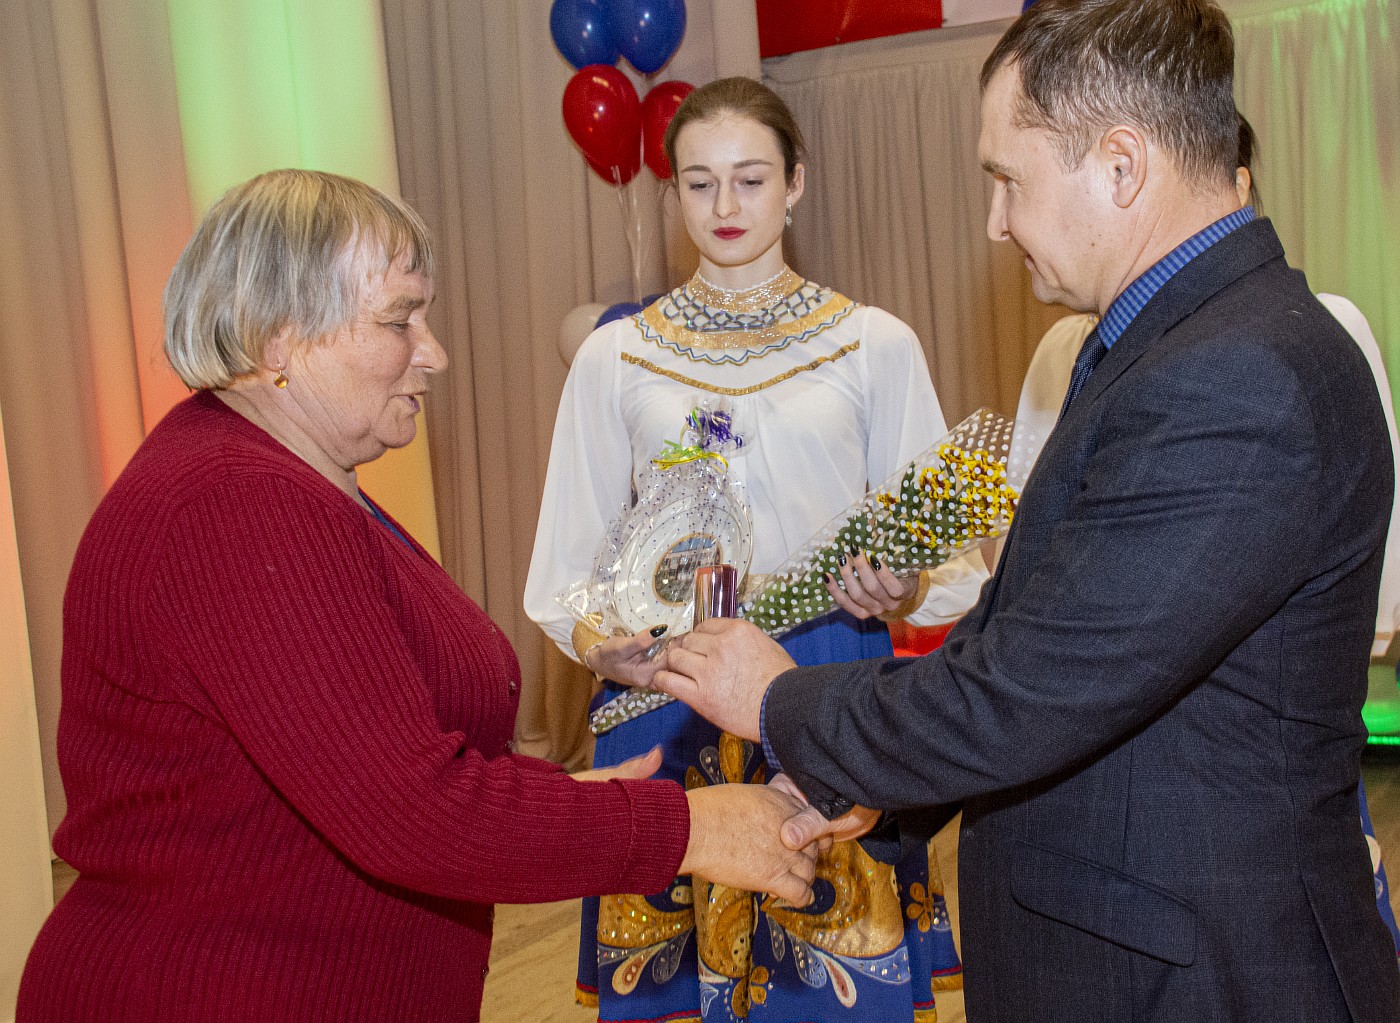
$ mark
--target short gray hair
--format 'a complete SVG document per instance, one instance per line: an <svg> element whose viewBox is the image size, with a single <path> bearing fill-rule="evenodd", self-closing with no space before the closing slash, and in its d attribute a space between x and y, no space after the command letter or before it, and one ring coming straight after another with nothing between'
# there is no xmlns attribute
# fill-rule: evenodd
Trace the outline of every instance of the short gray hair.
<svg viewBox="0 0 1400 1023"><path fill-rule="evenodd" d="M1049 132L1065 168L1076 168L1102 132L1122 122L1139 128L1174 157L1183 179L1196 184L1233 182L1239 138L1233 94L1234 44L1230 21L1213 0L1038 0L1013 23L982 66L981 84L984 91L997 69L1014 64L1019 73L1022 93L1016 115L1020 125Z"/></svg>
<svg viewBox="0 0 1400 1023"><path fill-rule="evenodd" d="M407 270L433 278L433 252L425 224L405 203L362 182L323 172L290 169L267 172L229 190L204 216L171 273L164 292L165 354L184 383L194 389L222 389L241 376L261 368L266 343L288 327L299 341L324 338L352 322L363 287L372 275L385 272L398 260L407 259Z"/></svg>

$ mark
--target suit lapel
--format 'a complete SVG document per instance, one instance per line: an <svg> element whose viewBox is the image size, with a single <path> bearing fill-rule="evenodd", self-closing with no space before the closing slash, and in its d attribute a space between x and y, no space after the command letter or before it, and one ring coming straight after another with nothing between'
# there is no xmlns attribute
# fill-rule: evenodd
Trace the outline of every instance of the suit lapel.
<svg viewBox="0 0 1400 1023"><path fill-rule="evenodd" d="M1176 274L1156 293L1105 355L1076 397L1069 414L1081 413L1155 342L1211 298L1250 272L1275 259L1283 258L1284 252L1271 223L1262 218L1243 226L1213 245Z"/></svg>

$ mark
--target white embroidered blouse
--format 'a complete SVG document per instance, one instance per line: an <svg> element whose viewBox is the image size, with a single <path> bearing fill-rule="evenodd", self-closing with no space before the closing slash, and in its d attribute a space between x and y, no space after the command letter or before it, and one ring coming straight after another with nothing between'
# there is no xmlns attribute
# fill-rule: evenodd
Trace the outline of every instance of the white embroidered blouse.
<svg viewBox="0 0 1400 1023"><path fill-rule="evenodd" d="M635 476L668 440L680 441L686 416L702 397L726 396L744 446L726 455L733 473L743 484L752 509L754 544L751 572L770 573L822 526L947 432L921 348L909 327L882 309L860 305L787 271L744 294L720 291L697 276L636 316L604 325L584 340L562 393L525 597L525 610L570 657L573 622L554 596L587 576L604 531L631 500ZM988 572L976 552L935 570L927 599L908 620L923 625L952 621L972 606Z"/></svg>

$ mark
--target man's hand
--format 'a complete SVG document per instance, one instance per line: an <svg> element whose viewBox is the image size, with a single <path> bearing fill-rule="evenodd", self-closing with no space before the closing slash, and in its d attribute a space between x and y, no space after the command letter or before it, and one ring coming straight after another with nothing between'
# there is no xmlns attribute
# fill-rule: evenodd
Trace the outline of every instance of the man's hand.
<svg viewBox="0 0 1400 1023"><path fill-rule="evenodd" d="M878 822L881 815L880 811L857 805L840 817L828 820L808 804L806 796L787 774L778 773L767 784L779 789L802 805L803 809L784 824L782 832L783 843L793 850L804 848L815 842L823 853L835 841L844 841L860 838L871 830Z"/></svg>
<svg viewBox="0 0 1400 1023"><path fill-rule="evenodd" d="M667 667L654 675L650 685L681 700L717 726L743 738L760 741L760 712L764 695L773 678L796 665L783 648L750 623L738 619L710 618L701 623L694 631L671 643L667 651Z"/></svg>
<svg viewBox="0 0 1400 1023"><path fill-rule="evenodd" d="M806 906L812 898L811 885L815 872L817 849L815 843L794 851L779 837L785 823L802 810L799 803L776 789L765 785L725 784L688 790L691 819L690 837L679 873L695 873L714 883L745 890L765 892L781 898L798 907Z"/></svg>
<svg viewBox="0 0 1400 1023"><path fill-rule="evenodd" d="M838 606L862 620L895 610L917 591L918 575L902 580L894 575L888 567L862 553L848 552L836 577L827 576L826 586Z"/></svg>

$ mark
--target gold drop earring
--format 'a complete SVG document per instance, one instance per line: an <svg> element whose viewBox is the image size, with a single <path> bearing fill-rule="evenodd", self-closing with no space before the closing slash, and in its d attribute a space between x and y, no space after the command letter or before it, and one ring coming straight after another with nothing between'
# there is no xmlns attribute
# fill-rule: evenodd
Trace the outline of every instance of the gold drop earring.
<svg viewBox="0 0 1400 1023"><path fill-rule="evenodd" d="M272 381L275 386L280 389L285 389L289 381L283 369L279 368L276 372Z"/></svg>

